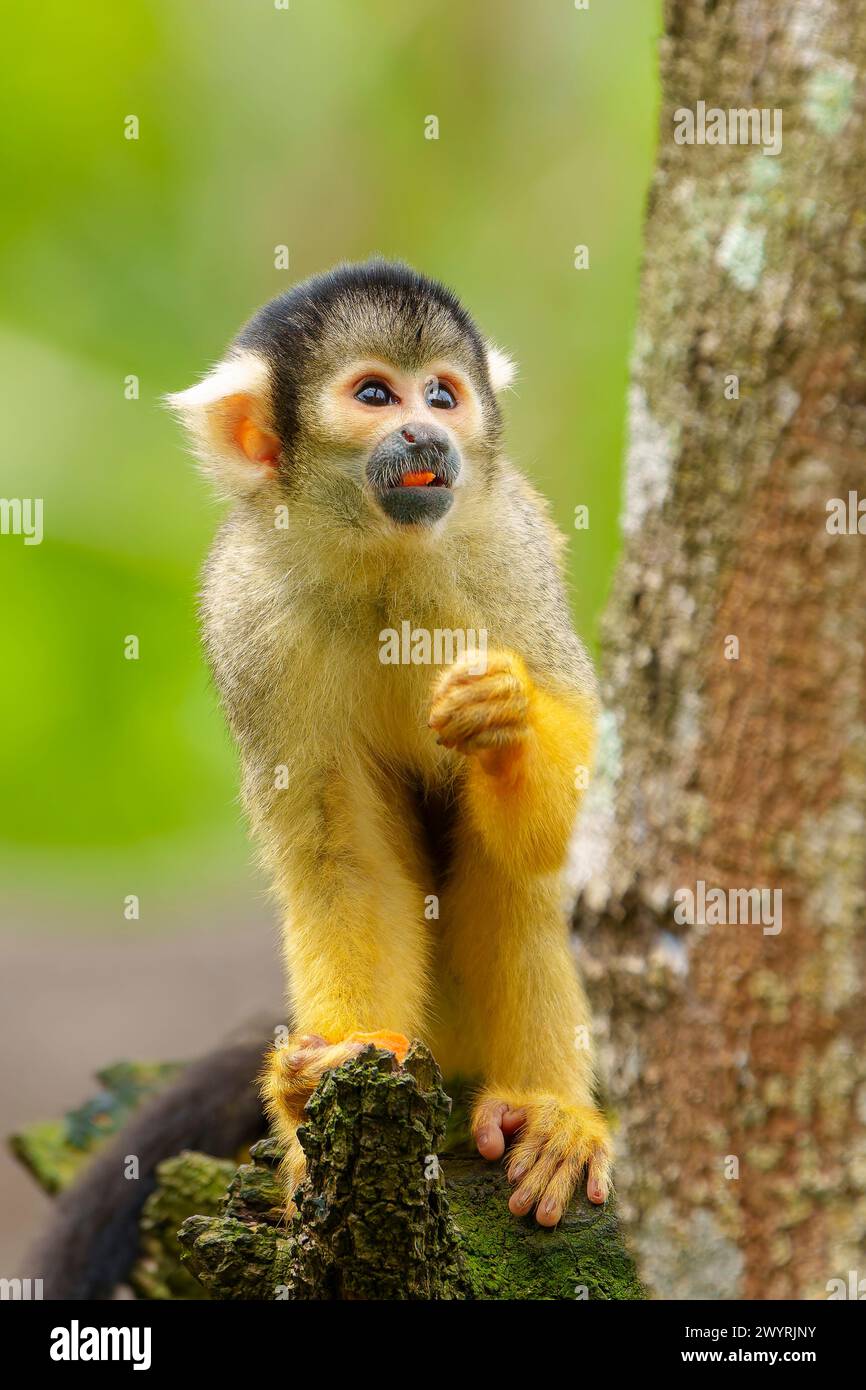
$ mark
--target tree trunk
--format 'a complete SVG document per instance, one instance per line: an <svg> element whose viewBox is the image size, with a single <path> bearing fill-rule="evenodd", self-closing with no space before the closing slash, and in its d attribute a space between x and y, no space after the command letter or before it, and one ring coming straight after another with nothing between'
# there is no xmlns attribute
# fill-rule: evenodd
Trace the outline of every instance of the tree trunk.
<svg viewBox="0 0 866 1390"><path fill-rule="evenodd" d="M866 883L866 536L828 530L828 502L866 491L866 374L861 355L866 333L866 140L862 75L866 61L866 8L838 0L667 0L663 43L660 145L649 205L638 333L632 373L623 556L604 625L605 708L599 776L586 805L582 889L575 918L610 1098L620 1120L617 1184L642 1275L657 1297L825 1298L829 1281L861 1266L866 1217L866 1058L864 890ZM677 144L674 112L709 107L781 109L784 147L776 157L751 144ZM702 883L711 888L780 890L781 917L762 923L678 925L674 894ZM727 919L746 908L726 898Z"/></svg>

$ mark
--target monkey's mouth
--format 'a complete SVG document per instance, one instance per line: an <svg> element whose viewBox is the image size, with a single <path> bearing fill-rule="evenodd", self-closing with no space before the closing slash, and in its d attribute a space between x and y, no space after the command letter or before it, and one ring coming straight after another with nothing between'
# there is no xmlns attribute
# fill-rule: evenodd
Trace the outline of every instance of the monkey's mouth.
<svg viewBox="0 0 866 1390"><path fill-rule="evenodd" d="M391 520L402 526L430 526L445 516L454 501L447 468L438 458L421 467L414 461L397 475L375 490L377 503Z"/></svg>
<svg viewBox="0 0 866 1390"><path fill-rule="evenodd" d="M380 507L391 520L403 526L429 526L444 517L453 503L453 492L445 478L428 478L426 472L421 475L426 481L419 482L417 473L409 472L397 483L379 492L376 499Z"/></svg>
<svg viewBox="0 0 866 1390"><path fill-rule="evenodd" d="M447 437L439 432L433 437L424 438L420 429L416 430L408 445L405 436L396 431L380 443L370 456L367 466L367 479L376 503L390 519L400 525L429 526L444 517L454 502L453 485L460 470L460 457Z"/></svg>

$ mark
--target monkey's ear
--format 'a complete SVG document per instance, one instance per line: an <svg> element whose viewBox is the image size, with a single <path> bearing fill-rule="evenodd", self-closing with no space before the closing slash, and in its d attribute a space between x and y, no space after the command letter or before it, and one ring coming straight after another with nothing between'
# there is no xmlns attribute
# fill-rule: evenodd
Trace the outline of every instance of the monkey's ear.
<svg viewBox="0 0 866 1390"><path fill-rule="evenodd" d="M516 375L517 368L513 360L505 353L489 342L486 346L488 372L491 384L495 393L502 391L511 385Z"/></svg>
<svg viewBox="0 0 866 1390"><path fill-rule="evenodd" d="M223 493L234 495L251 492L274 474L281 449L280 441L273 428L271 414L269 376L266 362L253 352L234 354L217 365L203 380L184 391L166 396L164 401L180 418L190 438L195 453Z"/></svg>

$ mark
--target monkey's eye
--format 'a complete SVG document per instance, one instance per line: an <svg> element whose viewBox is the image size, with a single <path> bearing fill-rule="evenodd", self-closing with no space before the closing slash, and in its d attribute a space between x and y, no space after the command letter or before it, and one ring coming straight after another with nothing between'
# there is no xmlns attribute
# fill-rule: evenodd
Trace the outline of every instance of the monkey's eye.
<svg viewBox="0 0 866 1390"><path fill-rule="evenodd" d="M425 402L429 407L444 409L454 409L457 403L456 395L450 386L434 378L425 388Z"/></svg>
<svg viewBox="0 0 866 1390"><path fill-rule="evenodd" d="M362 383L355 393L355 399L366 405L378 407L392 405L397 403L397 399L384 381L376 379L370 379Z"/></svg>

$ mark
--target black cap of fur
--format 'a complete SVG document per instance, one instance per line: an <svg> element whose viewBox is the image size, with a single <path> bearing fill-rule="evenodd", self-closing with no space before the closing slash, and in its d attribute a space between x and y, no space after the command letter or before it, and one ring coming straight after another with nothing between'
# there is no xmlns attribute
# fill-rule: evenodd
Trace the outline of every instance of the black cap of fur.
<svg viewBox="0 0 866 1390"><path fill-rule="evenodd" d="M304 390L339 362L353 355L377 355L411 370L436 356L456 356L472 378L482 398L491 434L498 434L501 419L489 379L485 344L469 313L449 288L404 264L376 258L363 263L345 264L306 280L262 307L240 333L233 347L254 352L266 359L270 370L275 428L286 451L290 453L299 427L299 404Z"/></svg>

